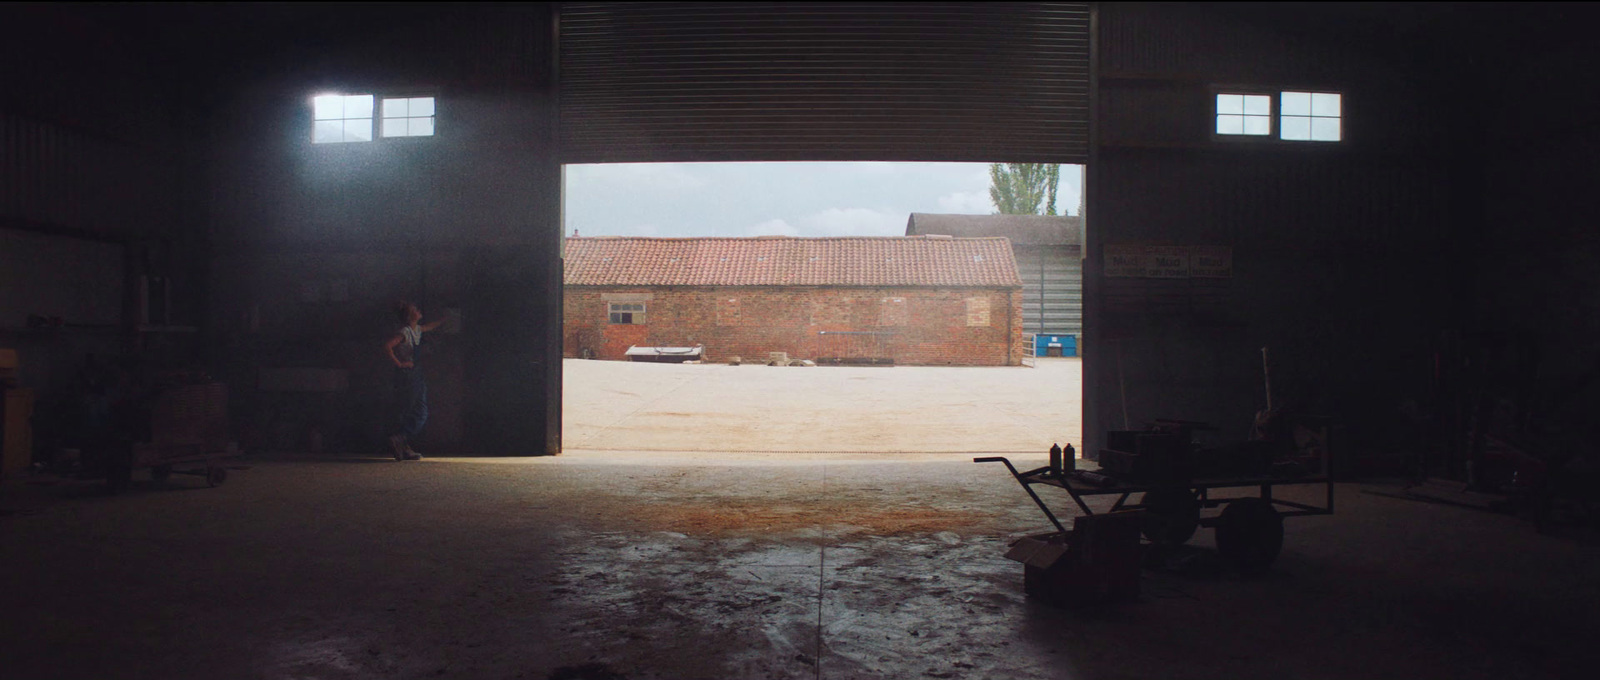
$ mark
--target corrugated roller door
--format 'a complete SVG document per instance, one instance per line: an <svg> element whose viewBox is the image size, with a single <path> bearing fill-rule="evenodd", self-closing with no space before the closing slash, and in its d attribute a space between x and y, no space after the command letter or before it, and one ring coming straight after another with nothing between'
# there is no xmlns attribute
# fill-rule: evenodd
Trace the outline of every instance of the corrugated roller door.
<svg viewBox="0 0 1600 680"><path fill-rule="evenodd" d="M1049 259L1044 262L1043 289L1042 332L1082 335L1082 263L1074 256L1069 258Z"/></svg>
<svg viewBox="0 0 1600 680"><path fill-rule="evenodd" d="M560 155L564 163L846 160L1085 163L1088 155L1089 5L1082 3L658 3L563 3L560 24Z"/></svg>
<svg viewBox="0 0 1600 680"><path fill-rule="evenodd" d="M1024 332L1081 335L1083 326L1082 262L1077 248L1030 248L1016 251L1018 271L1024 285L1022 304Z"/></svg>

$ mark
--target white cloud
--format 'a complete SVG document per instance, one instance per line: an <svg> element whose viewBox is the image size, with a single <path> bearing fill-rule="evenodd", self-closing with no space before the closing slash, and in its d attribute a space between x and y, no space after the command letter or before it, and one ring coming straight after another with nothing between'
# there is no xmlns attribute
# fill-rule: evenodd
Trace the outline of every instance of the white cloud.
<svg viewBox="0 0 1600 680"><path fill-rule="evenodd" d="M989 196L987 191L973 191L971 192L956 192L939 197L937 203L941 212L956 214L990 214L995 212L995 208Z"/></svg>
<svg viewBox="0 0 1600 680"><path fill-rule="evenodd" d="M801 228L807 235L830 236L882 236L903 235L909 215L905 213L893 213L863 208L832 208L801 218Z"/></svg>
<svg viewBox="0 0 1600 680"><path fill-rule="evenodd" d="M783 219L771 219L749 227L745 231L747 236L779 235L788 236L798 236L800 231Z"/></svg>

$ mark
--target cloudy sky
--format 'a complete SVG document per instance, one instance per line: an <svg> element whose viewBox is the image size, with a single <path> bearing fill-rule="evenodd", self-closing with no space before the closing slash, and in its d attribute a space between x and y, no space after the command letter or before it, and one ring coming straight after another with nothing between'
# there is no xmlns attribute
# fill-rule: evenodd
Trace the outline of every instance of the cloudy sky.
<svg viewBox="0 0 1600 680"><path fill-rule="evenodd" d="M583 235L659 236L664 237L787 235L810 236L872 236L903 235L910 212L990 214L988 164L956 163L815 162L811 163L716 163L567 165L566 186L566 234L576 229ZM1062 165L1057 203L1060 214L1076 214L1082 166Z"/></svg>

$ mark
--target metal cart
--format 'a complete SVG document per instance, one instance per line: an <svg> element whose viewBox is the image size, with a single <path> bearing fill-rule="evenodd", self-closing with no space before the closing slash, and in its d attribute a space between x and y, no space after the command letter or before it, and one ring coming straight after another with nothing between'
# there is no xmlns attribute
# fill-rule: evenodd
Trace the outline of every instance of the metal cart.
<svg viewBox="0 0 1600 680"><path fill-rule="evenodd" d="M221 382L173 387L162 391L156 398L151 410L151 442L134 444L132 454L132 468L148 468L152 479L159 482L167 479L173 474L202 476L209 486L218 486L227 479L227 469L218 460L241 455L237 446L228 439L227 389ZM113 488L127 481L113 479Z"/></svg>
<svg viewBox="0 0 1600 680"><path fill-rule="evenodd" d="M974 463L1002 462L1058 531L1067 530L1033 488L1036 484L1064 489L1085 515L1096 514L1085 499L1100 496L1117 496L1109 511L1142 509L1146 511L1142 532L1153 544L1176 545L1188 541L1199 527L1215 528L1218 551L1242 573L1255 574L1265 571L1282 550L1284 517L1333 514L1334 506L1334 487L1324 451L1322 468L1316 475L1274 476L1196 477L1183 482L1160 483L1122 479L1100 471L1054 470L1049 466L1021 472L1005 457L975 457ZM1325 505L1319 506L1276 498L1273 491L1276 486L1320 484L1326 488ZM1257 488L1259 495L1234 498L1212 498L1213 489ZM1223 508L1216 516L1202 516L1202 509ZM1143 494L1137 503L1129 503L1131 495Z"/></svg>

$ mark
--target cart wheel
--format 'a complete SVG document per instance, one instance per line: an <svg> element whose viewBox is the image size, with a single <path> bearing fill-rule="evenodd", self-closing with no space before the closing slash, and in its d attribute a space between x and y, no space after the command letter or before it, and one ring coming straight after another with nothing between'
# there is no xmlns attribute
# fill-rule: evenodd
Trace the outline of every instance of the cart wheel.
<svg viewBox="0 0 1600 680"><path fill-rule="evenodd" d="M1198 528L1201 508L1199 502L1192 491L1186 488L1154 489L1145 493L1141 502L1147 513L1141 527L1142 534L1153 543L1173 545L1183 544L1191 538Z"/></svg>
<svg viewBox="0 0 1600 680"><path fill-rule="evenodd" d="M172 467L169 465L161 465L150 468L150 476L152 480L158 483L164 483L169 480L172 472Z"/></svg>
<svg viewBox="0 0 1600 680"><path fill-rule="evenodd" d="M1264 573L1281 551L1283 540L1283 519L1269 501L1258 498L1242 498L1229 502L1221 514L1216 529L1216 540L1219 552L1243 574L1252 577Z"/></svg>
<svg viewBox="0 0 1600 680"><path fill-rule="evenodd" d="M214 487L218 486L225 482L227 477L227 472L226 468L219 466L210 466L206 472L206 480L209 486Z"/></svg>

